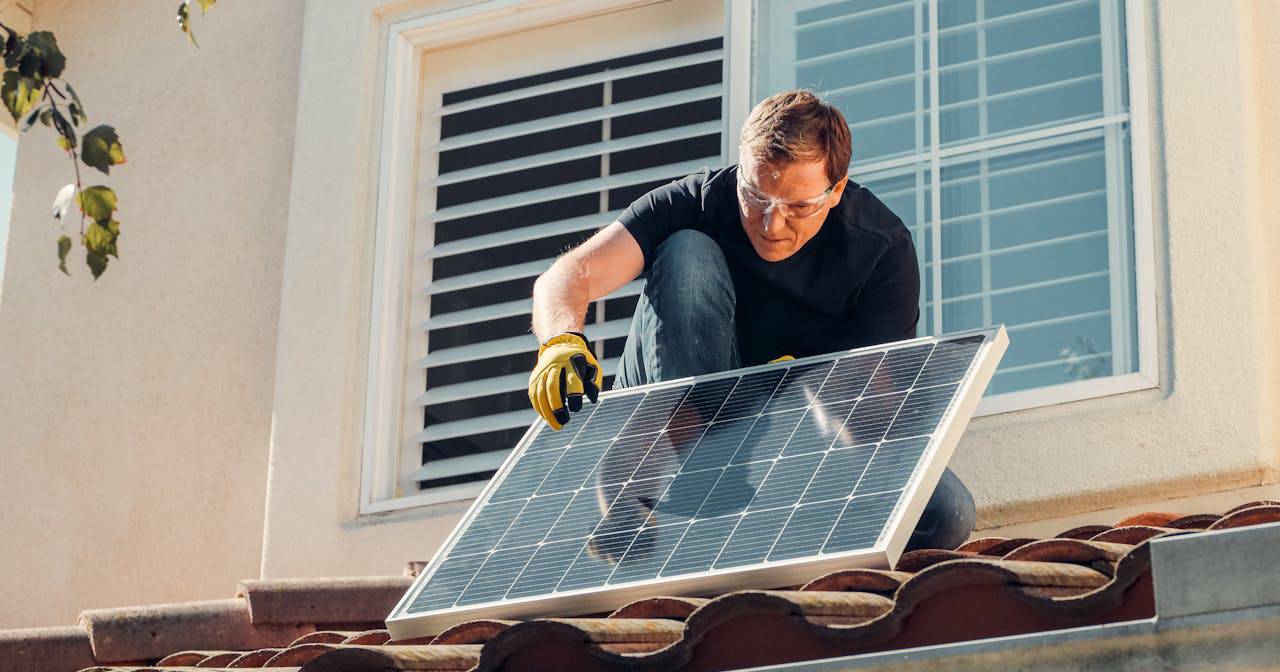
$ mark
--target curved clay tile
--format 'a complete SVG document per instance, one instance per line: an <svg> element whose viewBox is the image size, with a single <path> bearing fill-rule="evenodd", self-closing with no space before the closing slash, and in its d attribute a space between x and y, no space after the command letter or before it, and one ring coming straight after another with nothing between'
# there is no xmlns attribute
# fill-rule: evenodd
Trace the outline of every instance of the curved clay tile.
<svg viewBox="0 0 1280 672"><path fill-rule="evenodd" d="M985 537L969 541L956 548L955 551L960 552L966 552L978 554L982 554L986 549L1008 540L1006 537Z"/></svg>
<svg viewBox="0 0 1280 672"><path fill-rule="evenodd" d="M983 550L979 555L991 557L1001 557L1018 548L1038 540L1034 538L1010 538L1002 542L990 546Z"/></svg>
<svg viewBox="0 0 1280 672"><path fill-rule="evenodd" d="M1226 517L1243 510L1253 508L1260 506L1269 506L1280 505L1280 501L1267 499L1269 500L1259 500L1242 504L1226 511L1222 515L1222 517Z"/></svg>
<svg viewBox="0 0 1280 672"><path fill-rule="evenodd" d="M340 642L344 644L369 645L380 645L390 641L390 635L388 631L384 629L374 629L354 634Z"/></svg>
<svg viewBox="0 0 1280 672"><path fill-rule="evenodd" d="M313 659L301 666L300 672L382 672L386 670L430 670L434 672L471 670L479 663L481 646L477 645L399 645L365 646L356 645L340 647Z"/></svg>
<svg viewBox="0 0 1280 672"><path fill-rule="evenodd" d="M1125 518L1117 522L1113 527L1123 527L1139 525L1157 527L1166 527L1169 522L1186 516L1181 513L1159 512L1143 512Z"/></svg>
<svg viewBox="0 0 1280 672"><path fill-rule="evenodd" d="M239 656L221 667L232 668L261 668L265 666L267 662L285 649L275 648L265 648L243 653Z"/></svg>
<svg viewBox="0 0 1280 672"><path fill-rule="evenodd" d="M312 643L290 647L279 652L264 662L260 667L281 667L301 665L327 652L340 649L343 645L337 644Z"/></svg>
<svg viewBox="0 0 1280 672"><path fill-rule="evenodd" d="M229 664L245 652L242 651L233 651L229 652L223 652L212 654L193 666L200 668L219 668L224 667Z"/></svg>
<svg viewBox="0 0 1280 672"><path fill-rule="evenodd" d="M1212 530L1234 528L1280 521L1280 505L1265 504L1248 508L1238 509L1226 515L1209 527Z"/></svg>
<svg viewBox="0 0 1280 672"><path fill-rule="evenodd" d="M1134 547L1130 545L1070 539L1055 539L1038 540L1020 547L1003 556L1003 560L1017 560L1051 562L1089 563L1099 560L1110 562L1116 562Z"/></svg>
<svg viewBox="0 0 1280 672"><path fill-rule="evenodd" d="M1170 528L1184 530L1201 530L1208 529L1211 525L1219 520L1222 516L1211 514L1192 514L1168 522L1164 526Z"/></svg>
<svg viewBox="0 0 1280 672"><path fill-rule="evenodd" d="M286 648L303 644L320 643L337 644L358 633L354 632L324 630L309 633L295 639Z"/></svg>
<svg viewBox="0 0 1280 672"><path fill-rule="evenodd" d="M1140 525L1112 528L1089 539L1093 541L1109 542L1136 545L1151 538L1175 531L1170 528L1157 527Z"/></svg>
<svg viewBox="0 0 1280 672"><path fill-rule="evenodd" d="M608 618L640 618L644 619L655 618L670 619L683 621L695 610L708 602L707 598L673 597L664 596L639 599L622 606L610 614Z"/></svg>
<svg viewBox="0 0 1280 672"><path fill-rule="evenodd" d="M1081 526L1064 531L1055 536L1055 538L1084 539L1089 539L1112 528L1112 526L1094 524Z"/></svg>
<svg viewBox="0 0 1280 672"><path fill-rule="evenodd" d="M886 593L892 593L898 589L902 583L911 576L910 573L886 570L864 569L839 570L817 577L801 587L801 590L812 591L856 591Z"/></svg>
<svg viewBox="0 0 1280 672"><path fill-rule="evenodd" d="M517 623L516 621L485 619L478 619L458 624L447 629L429 641L433 645L459 645L482 644L497 634Z"/></svg>
<svg viewBox="0 0 1280 672"><path fill-rule="evenodd" d="M155 665L159 667L194 667L206 659L217 655L232 654L232 657L238 656L240 652L206 651L181 651L170 654L159 660Z"/></svg>
<svg viewBox="0 0 1280 672"><path fill-rule="evenodd" d="M940 562L973 557L973 554L939 549L918 549L905 553L899 557L894 569L900 572L916 572Z"/></svg>
<svg viewBox="0 0 1280 672"><path fill-rule="evenodd" d="M590 641L597 644L630 643L659 643L666 644L678 640L683 632L683 624L677 621L666 619L616 619L594 618L551 618L534 621L566 625L576 629Z"/></svg>

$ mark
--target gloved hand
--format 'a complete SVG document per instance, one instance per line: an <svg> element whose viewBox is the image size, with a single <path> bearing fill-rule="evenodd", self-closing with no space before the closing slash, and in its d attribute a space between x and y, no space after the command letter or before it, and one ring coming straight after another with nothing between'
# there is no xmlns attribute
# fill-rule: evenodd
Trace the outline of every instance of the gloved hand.
<svg viewBox="0 0 1280 672"><path fill-rule="evenodd" d="M554 430L560 430L569 420L570 411L580 411L582 404L582 395L586 395L592 403L596 402L603 383L603 374L583 335L575 332L565 332L552 337L540 346L538 360L529 378L528 394L533 407Z"/></svg>
<svg viewBox="0 0 1280 672"><path fill-rule="evenodd" d="M779 362L795 360L796 358L791 355L784 355L769 361L770 364Z"/></svg>

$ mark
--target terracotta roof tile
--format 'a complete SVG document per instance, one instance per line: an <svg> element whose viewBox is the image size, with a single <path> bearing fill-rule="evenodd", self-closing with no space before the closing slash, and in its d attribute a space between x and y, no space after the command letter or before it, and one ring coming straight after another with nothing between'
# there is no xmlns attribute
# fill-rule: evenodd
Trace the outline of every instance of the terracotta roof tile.
<svg viewBox="0 0 1280 672"><path fill-rule="evenodd" d="M1122 527L1116 527L1095 535L1089 539L1093 541L1119 543L1133 545L1174 530L1170 528L1157 527L1145 525L1130 525Z"/></svg>
<svg viewBox="0 0 1280 672"><path fill-rule="evenodd" d="M1258 500L1239 505L1228 510L1222 514L1222 517L1229 517L1233 514L1243 510L1261 506L1269 506L1280 505L1280 501L1274 500Z"/></svg>
<svg viewBox="0 0 1280 672"><path fill-rule="evenodd" d="M1232 528L1280 521L1280 504L1263 504L1244 508L1238 508L1227 514L1208 528L1212 530Z"/></svg>
<svg viewBox="0 0 1280 672"><path fill-rule="evenodd" d="M282 648L265 648L242 653L222 666L231 669L254 668L266 667L267 662L286 649ZM212 665L201 663L201 667L211 667Z"/></svg>
<svg viewBox="0 0 1280 672"><path fill-rule="evenodd" d="M347 644L370 645L378 645L386 643L390 640L390 635L388 631L384 629L374 629L354 634L340 643Z"/></svg>
<svg viewBox="0 0 1280 672"><path fill-rule="evenodd" d="M315 629L313 624L299 625L297 620L291 625L254 625L250 620L248 603L240 598L195 602L109 609L86 610L79 615L79 623L87 629L95 658L100 662L111 662L156 659L176 650L199 649L232 649L247 650L275 646L286 646L299 636Z"/></svg>
<svg viewBox="0 0 1280 672"><path fill-rule="evenodd" d="M93 654L88 631L81 626L0 630L0 660L21 669L71 670L93 665L97 662Z"/></svg>
<svg viewBox="0 0 1280 672"><path fill-rule="evenodd" d="M431 640L430 644L436 645L449 644L481 644L487 641L497 634L518 623L518 621L503 621L487 620L473 620L458 624L444 631Z"/></svg>
<svg viewBox="0 0 1280 672"><path fill-rule="evenodd" d="M1057 538L1088 539L1098 534L1111 529L1111 526L1101 525L1084 525L1064 531L1054 536Z"/></svg>
<svg viewBox="0 0 1280 672"><path fill-rule="evenodd" d="M248 604L251 621L256 624L381 622L412 583L411 577L367 577L264 580L245 580L240 582L237 596L245 598Z"/></svg>
<svg viewBox="0 0 1280 672"><path fill-rule="evenodd" d="M829 591L833 590L848 591L852 590L885 594L891 594L897 590L903 582L911 577L910 573L898 571L858 568L831 572L818 577L803 586L801 590L818 590Z"/></svg>
<svg viewBox="0 0 1280 672"><path fill-rule="evenodd" d="M337 644L310 643L289 647L281 651L276 651L260 663L259 667L275 667L298 666L308 662L324 654L342 649L342 645Z"/></svg>
<svg viewBox="0 0 1280 672"><path fill-rule="evenodd" d="M940 562L969 558L977 555L976 553L955 551L940 549L918 549L902 554L894 568L898 572L917 572Z"/></svg>
<svg viewBox="0 0 1280 672"><path fill-rule="evenodd" d="M648 596L596 617L466 621L432 637L396 642L382 627L358 628L359 624L378 625L409 585L408 577L244 581L237 599L83 612L80 627L0 631L0 660L17 662L16 672L85 669L103 670L198 669L238 669L264 666L276 670L471 670L572 669L576 672L595 670L712 670L804 660L1150 618L1155 610L1148 541L1156 537L1280 521L1280 504L1257 501L1221 516L1155 512L1128 517L1115 526L1082 526L1048 539L977 538L954 551L927 548L902 555L894 571L853 568L826 573L790 590L745 590L707 597Z"/></svg>
<svg viewBox="0 0 1280 672"><path fill-rule="evenodd" d="M1033 538L1012 538L988 547L978 554L981 555L995 557L1002 557L1012 551L1020 547L1038 540Z"/></svg>
<svg viewBox="0 0 1280 672"><path fill-rule="evenodd" d="M1157 527L1167 527L1169 522L1182 518L1185 514L1162 512L1144 512L1122 519L1115 524L1115 527L1124 527L1138 525Z"/></svg>
<svg viewBox="0 0 1280 672"><path fill-rule="evenodd" d="M665 597L660 596L640 599L627 604L610 613L609 618L663 618L683 621L697 609L710 601L704 598L676 597Z"/></svg>
<svg viewBox="0 0 1280 672"><path fill-rule="evenodd" d="M293 641L289 646L295 646L310 643L327 643L338 644L359 633L354 632L350 632L326 630L317 630L317 631L305 634Z"/></svg>
<svg viewBox="0 0 1280 672"><path fill-rule="evenodd" d="M1206 529L1222 517L1211 514L1192 514L1167 522L1164 527L1176 529L1191 530L1201 530Z"/></svg>

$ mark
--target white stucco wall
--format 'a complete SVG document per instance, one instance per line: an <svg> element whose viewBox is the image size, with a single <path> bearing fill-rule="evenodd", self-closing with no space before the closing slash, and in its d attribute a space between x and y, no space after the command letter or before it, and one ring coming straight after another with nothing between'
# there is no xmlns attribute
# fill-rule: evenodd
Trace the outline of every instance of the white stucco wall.
<svg viewBox="0 0 1280 672"><path fill-rule="evenodd" d="M74 174L51 130L39 125L21 136L0 328L0 628L71 623L84 608L230 596L238 579L257 576L259 567L282 261L292 159L302 1L225 2L194 20L200 50L175 28L175 3L39 0L31 28L53 30L69 62L65 74L86 104L91 124L108 123L118 129L128 161L107 176L80 166L86 184L107 183L120 195L120 257L95 284L76 245L69 278L58 272L50 202Z"/></svg>
<svg viewBox="0 0 1280 672"><path fill-rule="evenodd" d="M979 500L981 526L1002 525L1276 481L1277 437L1277 274L1273 261L1280 252L1280 215L1274 188L1280 173L1280 95L1273 85L1280 63L1272 37L1280 28L1276 3L1220 0L1210 3L1166 2L1148 6L1149 71L1156 275L1153 294L1158 316L1160 388L978 419L971 424L952 463ZM347 3L340 8L308 1L302 60L298 147L287 245L263 567L266 577L397 571L407 559L427 559L466 508L466 503L421 507L380 516L358 516L358 505L373 227L381 44L375 0ZM324 201L305 197L309 193L326 193Z"/></svg>

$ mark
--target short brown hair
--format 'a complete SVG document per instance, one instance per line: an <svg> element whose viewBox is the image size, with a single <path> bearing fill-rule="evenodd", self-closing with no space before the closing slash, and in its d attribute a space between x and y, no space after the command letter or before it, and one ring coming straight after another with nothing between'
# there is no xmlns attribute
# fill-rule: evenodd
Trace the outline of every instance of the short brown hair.
<svg viewBox="0 0 1280 672"><path fill-rule="evenodd" d="M833 184L846 176L851 157L851 138L848 124L840 110L808 89L798 89L777 93L765 99L754 107L744 124L739 137L740 153L751 157L757 162L768 166L779 167L798 161L824 161L827 176Z"/></svg>

